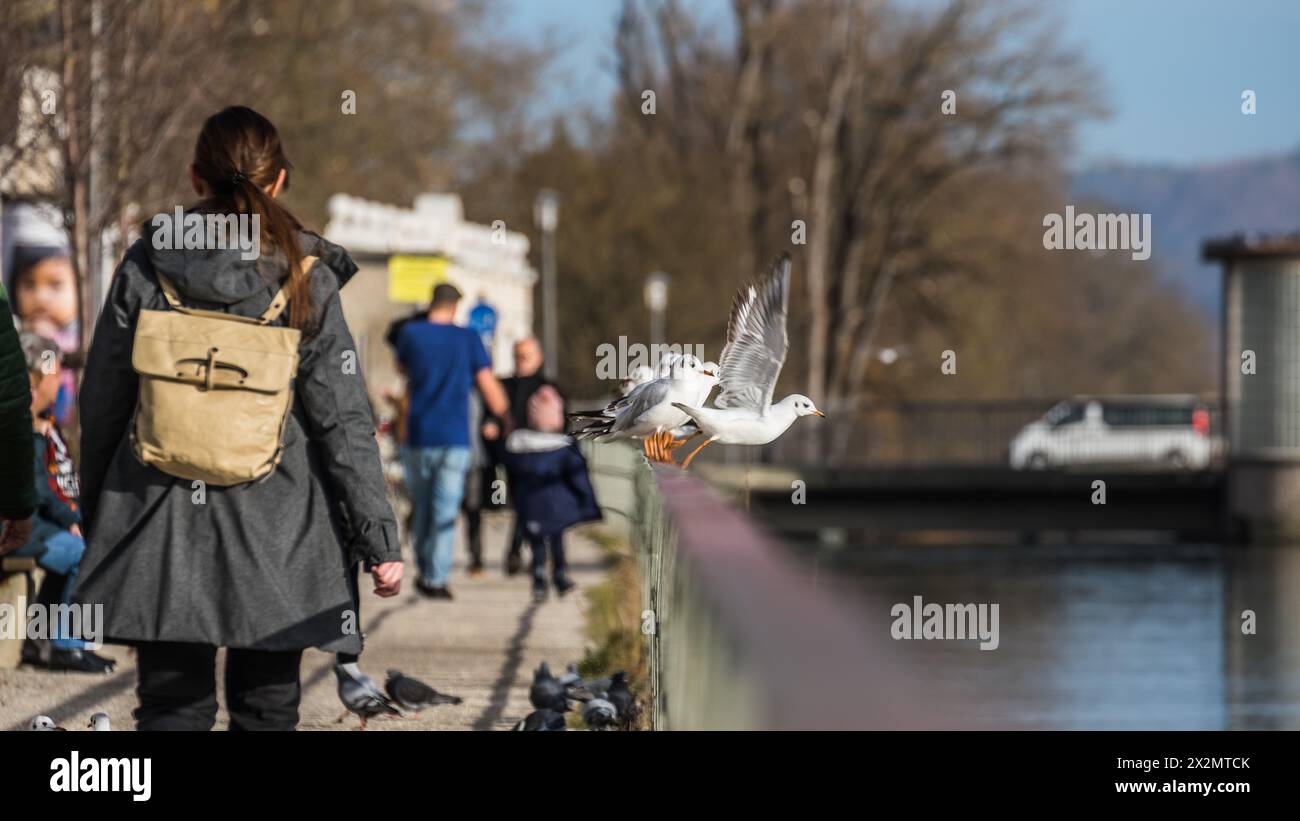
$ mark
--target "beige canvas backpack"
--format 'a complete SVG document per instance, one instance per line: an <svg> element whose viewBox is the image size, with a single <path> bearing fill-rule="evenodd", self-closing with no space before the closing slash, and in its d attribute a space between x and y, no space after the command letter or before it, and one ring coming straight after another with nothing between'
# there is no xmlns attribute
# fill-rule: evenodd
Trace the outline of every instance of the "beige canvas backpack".
<svg viewBox="0 0 1300 821"><path fill-rule="evenodd" d="M286 308L288 295L282 286L265 312L258 319L184 307L173 284L160 273L155 273L171 310L141 310L134 338L132 365L139 376L139 394L131 435L134 453L141 462L173 476L217 486L229 486L269 477L280 461L285 426L293 403L293 382L297 371L300 330L270 325ZM316 257L304 258L301 269L306 273Z"/></svg>

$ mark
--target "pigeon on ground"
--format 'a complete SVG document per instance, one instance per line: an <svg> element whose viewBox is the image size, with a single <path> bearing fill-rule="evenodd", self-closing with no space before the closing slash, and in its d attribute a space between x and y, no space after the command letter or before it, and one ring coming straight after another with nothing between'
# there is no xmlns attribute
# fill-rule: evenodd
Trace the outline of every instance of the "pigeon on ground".
<svg viewBox="0 0 1300 821"><path fill-rule="evenodd" d="M606 731L615 729L618 723L618 714L614 704L603 698L596 697L586 702L582 709L582 718L590 729L596 731Z"/></svg>
<svg viewBox="0 0 1300 821"><path fill-rule="evenodd" d="M91 718L87 726L94 731L111 731L111 724L108 714L104 712L96 712Z"/></svg>
<svg viewBox="0 0 1300 821"><path fill-rule="evenodd" d="M66 731L66 728L58 727L50 717L45 715L38 715L29 722L29 731Z"/></svg>
<svg viewBox="0 0 1300 821"><path fill-rule="evenodd" d="M566 672L558 678L563 686L567 687L577 682L581 682L581 677L578 672L576 663L571 663L566 666Z"/></svg>
<svg viewBox="0 0 1300 821"><path fill-rule="evenodd" d="M512 727L512 731L566 731L565 716L560 712L549 709L538 709Z"/></svg>
<svg viewBox="0 0 1300 821"><path fill-rule="evenodd" d="M364 730L369 718L382 714L400 715L400 712L376 686L370 678L359 670L356 662L342 663L335 661L334 669L338 682L338 696L348 711L358 715L361 720L360 730ZM339 720L346 717L346 713Z"/></svg>
<svg viewBox="0 0 1300 821"><path fill-rule="evenodd" d="M457 696L441 693L417 679L404 675L400 670L390 669L387 673L387 678L384 688L389 698L404 710L412 711L418 716L419 711L427 707L442 704L461 704L463 700Z"/></svg>
<svg viewBox="0 0 1300 821"><path fill-rule="evenodd" d="M603 698L611 685L611 679L607 677L600 679L585 681L580 679L566 685L565 690L566 698L571 702L587 702L595 698Z"/></svg>
<svg viewBox="0 0 1300 821"><path fill-rule="evenodd" d="M613 675L605 698L614 705L620 722L625 729L630 727L632 720L636 717L638 710L634 696L626 684L626 672L620 671Z"/></svg>
<svg viewBox="0 0 1300 821"><path fill-rule="evenodd" d="M566 689L559 679L553 676L547 662L543 661L536 670L530 692L530 703L539 710L552 710L562 713L568 711L569 707L566 695Z"/></svg>

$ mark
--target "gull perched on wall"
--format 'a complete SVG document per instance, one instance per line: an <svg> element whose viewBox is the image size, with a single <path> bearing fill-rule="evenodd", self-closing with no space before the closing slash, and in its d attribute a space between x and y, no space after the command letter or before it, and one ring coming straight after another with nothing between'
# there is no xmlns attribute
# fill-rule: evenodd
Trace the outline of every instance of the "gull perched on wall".
<svg viewBox="0 0 1300 821"><path fill-rule="evenodd" d="M790 258L783 254L760 281L742 288L735 297L728 326L727 341L720 360L719 391L712 408L675 401L674 406L688 415L706 438L683 462L684 469L704 447L716 440L728 444L761 445L780 437L798 417L809 415L825 416L808 397L795 393L772 405L773 392L788 351L787 325L790 273Z"/></svg>
<svg viewBox="0 0 1300 821"><path fill-rule="evenodd" d="M625 397L611 403L599 412L581 412L570 414L570 419L590 423L573 434L579 438L599 437L599 442L635 438L642 438L645 455L654 461L671 461L671 457L662 449L659 435L685 424L689 419L677 404L698 402L702 386L713 375L697 357L687 354L676 359L671 363L669 376L658 378L635 388Z"/></svg>

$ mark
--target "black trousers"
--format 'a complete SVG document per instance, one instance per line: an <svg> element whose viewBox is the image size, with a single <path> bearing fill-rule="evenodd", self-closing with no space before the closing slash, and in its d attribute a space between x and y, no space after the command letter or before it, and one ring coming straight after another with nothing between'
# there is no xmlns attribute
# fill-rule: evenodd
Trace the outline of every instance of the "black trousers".
<svg viewBox="0 0 1300 821"><path fill-rule="evenodd" d="M202 644L161 642L143 642L137 645L138 694L139 706L134 713L138 730L210 731L214 725L218 707L216 696L216 647ZM301 650L271 651L232 648L227 651L225 674L226 701L231 731L292 730L296 727L301 693L300 678Z"/></svg>
<svg viewBox="0 0 1300 821"><path fill-rule="evenodd" d="M562 533L545 536L528 534L527 538L532 552L532 563L531 567L534 588L544 587L546 578L546 563L548 552L551 559L552 578L555 584L562 585L567 581L567 563Z"/></svg>
<svg viewBox="0 0 1300 821"><path fill-rule="evenodd" d="M466 489L462 504L467 526L468 548L471 560L471 568L482 568L481 514L484 510L497 507L491 503L492 485L496 478L496 467L494 463L480 467L471 467L467 474Z"/></svg>

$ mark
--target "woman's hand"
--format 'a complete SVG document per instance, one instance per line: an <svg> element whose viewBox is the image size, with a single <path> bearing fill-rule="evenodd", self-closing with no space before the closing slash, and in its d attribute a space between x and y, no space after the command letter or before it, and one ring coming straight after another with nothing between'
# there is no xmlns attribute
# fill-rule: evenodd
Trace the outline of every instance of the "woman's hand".
<svg viewBox="0 0 1300 821"><path fill-rule="evenodd" d="M381 563L373 567L370 571L375 584L374 593L382 597L391 597L397 595L400 590L400 582L403 575L404 566L401 561Z"/></svg>

